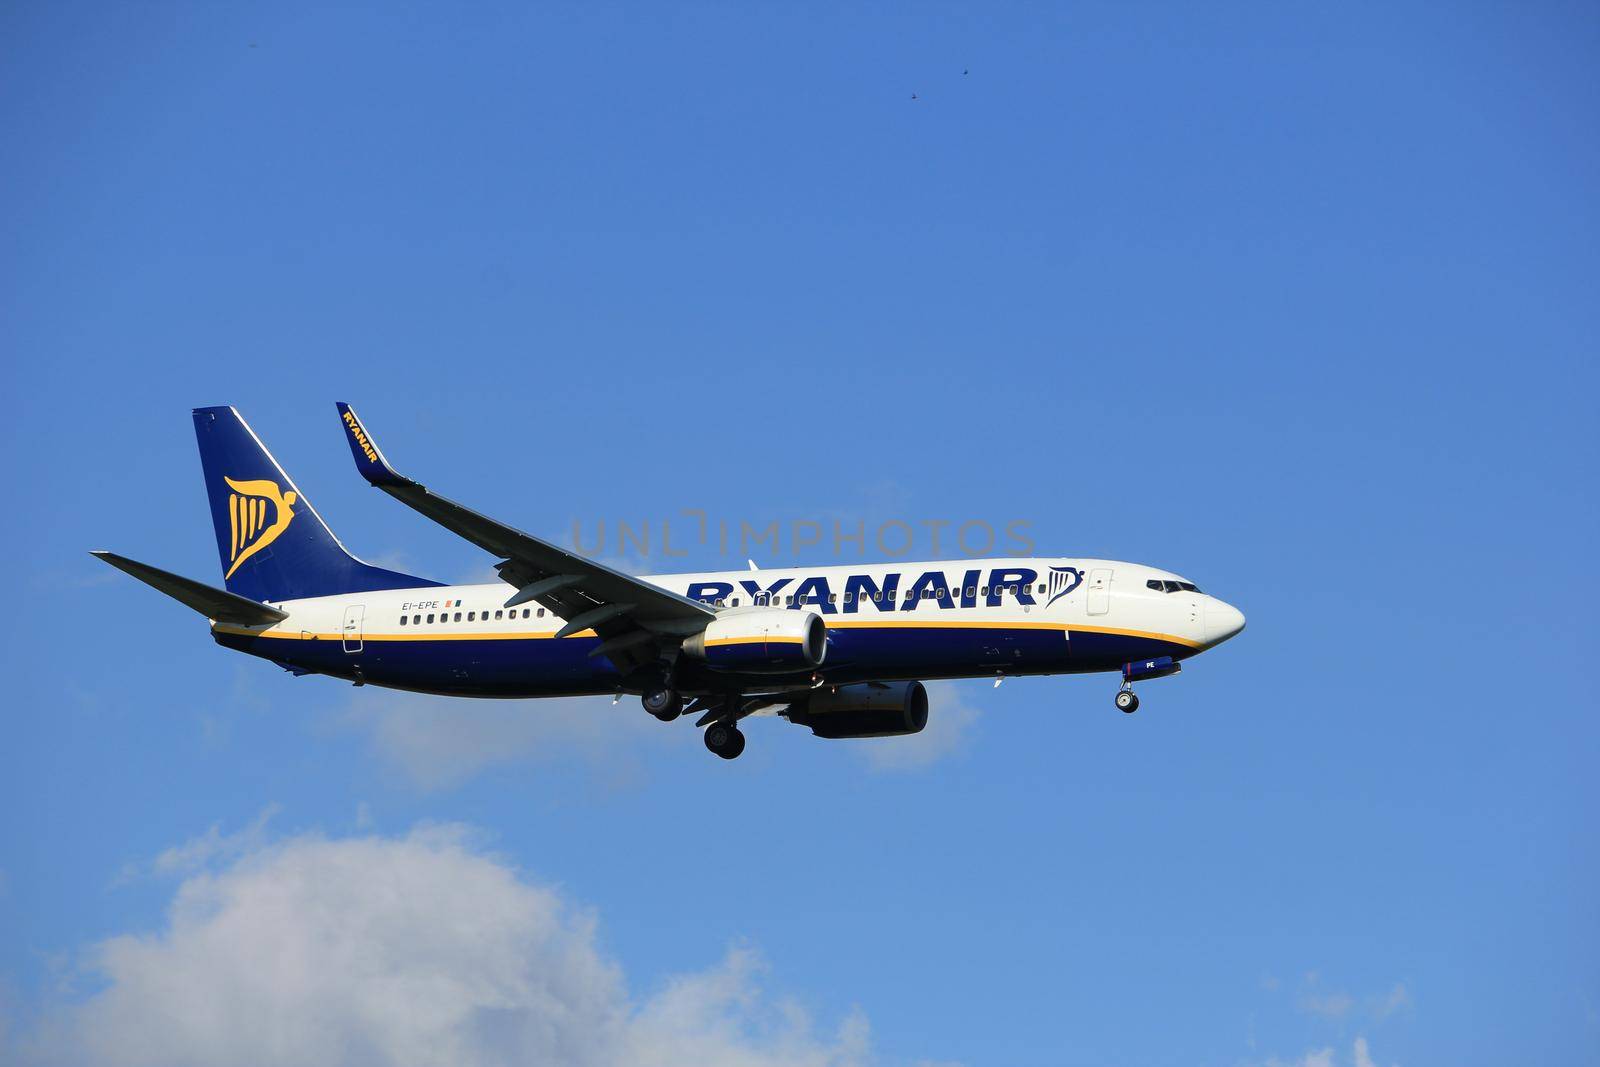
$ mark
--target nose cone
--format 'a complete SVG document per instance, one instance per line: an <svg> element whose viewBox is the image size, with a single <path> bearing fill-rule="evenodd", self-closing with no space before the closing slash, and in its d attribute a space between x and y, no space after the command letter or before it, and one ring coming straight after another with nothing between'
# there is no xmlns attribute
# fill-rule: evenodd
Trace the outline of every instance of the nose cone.
<svg viewBox="0 0 1600 1067"><path fill-rule="evenodd" d="M1243 630L1246 622L1244 615L1236 608L1214 597L1206 603L1204 615L1204 633L1207 646L1213 646L1231 638Z"/></svg>

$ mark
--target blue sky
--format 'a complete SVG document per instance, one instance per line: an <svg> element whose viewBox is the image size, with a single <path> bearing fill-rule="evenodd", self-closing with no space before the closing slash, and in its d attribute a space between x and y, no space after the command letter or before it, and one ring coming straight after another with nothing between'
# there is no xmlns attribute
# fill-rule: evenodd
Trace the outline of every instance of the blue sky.
<svg viewBox="0 0 1600 1067"><path fill-rule="evenodd" d="M17 594L1 621L10 683L0 777L0 1056L26 1062L476 1062L1354 1064L1582 1063L1600 1055L1600 866L1590 550L1596 542L1597 15L1584 5L790 7L62 5L0 10L3 460L15 518L0 529ZM1244 609L1250 629L1117 715L1107 677L939 685L927 738L851 746L759 721L739 762L712 760L687 724L661 727L630 702L450 703L298 678L214 647L195 618L85 555L103 546L212 582L219 576L187 409L236 404L352 549L445 581L479 577L492 561L359 483L335 420L338 399L353 402L400 467L456 498L556 540L580 522L674 518L1025 521L1040 554L1108 556L1172 568ZM742 565L697 545L675 570Z"/></svg>

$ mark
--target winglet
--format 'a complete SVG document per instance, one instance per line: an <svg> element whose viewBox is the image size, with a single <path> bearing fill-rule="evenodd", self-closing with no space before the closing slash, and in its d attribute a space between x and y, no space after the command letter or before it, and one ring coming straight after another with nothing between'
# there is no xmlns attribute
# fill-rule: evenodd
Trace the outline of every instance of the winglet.
<svg viewBox="0 0 1600 1067"><path fill-rule="evenodd" d="M389 464L351 407L343 402L335 402L358 470L369 483L377 487L411 485L415 483L396 472Z"/></svg>

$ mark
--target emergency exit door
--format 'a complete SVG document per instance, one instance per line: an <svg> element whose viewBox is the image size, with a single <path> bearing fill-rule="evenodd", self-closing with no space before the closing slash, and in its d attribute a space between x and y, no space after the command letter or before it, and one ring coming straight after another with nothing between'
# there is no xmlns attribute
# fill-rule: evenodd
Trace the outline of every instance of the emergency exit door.
<svg viewBox="0 0 1600 1067"><path fill-rule="evenodd" d="M342 632L343 648L346 653L360 653L363 649L363 629L364 605L346 606L343 617Z"/></svg>

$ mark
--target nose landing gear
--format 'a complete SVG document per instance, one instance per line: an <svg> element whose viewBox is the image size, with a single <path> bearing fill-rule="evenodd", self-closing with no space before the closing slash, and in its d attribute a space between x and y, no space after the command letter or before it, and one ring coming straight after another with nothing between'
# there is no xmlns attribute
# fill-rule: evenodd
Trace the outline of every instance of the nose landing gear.
<svg viewBox="0 0 1600 1067"><path fill-rule="evenodd" d="M1181 664L1168 655L1125 663L1122 668L1122 685L1115 698L1116 707L1125 713L1131 714L1139 708L1139 701L1132 688L1134 680L1151 680L1181 673Z"/></svg>

